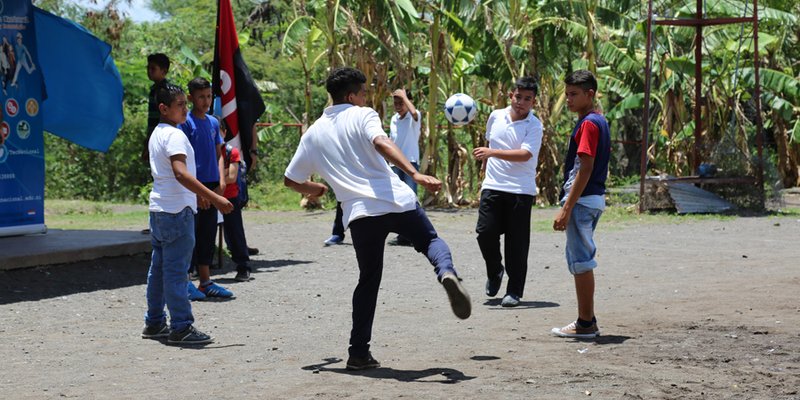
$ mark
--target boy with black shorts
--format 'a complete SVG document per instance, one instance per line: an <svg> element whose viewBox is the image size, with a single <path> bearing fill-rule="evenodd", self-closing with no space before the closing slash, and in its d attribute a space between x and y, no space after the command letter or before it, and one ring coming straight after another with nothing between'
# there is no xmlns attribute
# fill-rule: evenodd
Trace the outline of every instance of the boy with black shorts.
<svg viewBox="0 0 800 400"><path fill-rule="evenodd" d="M215 117L207 114L212 102L212 94L210 82L203 78L196 78L188 83L189 97L193 109L187 114L186 121L180 127L188 138L195 152L197 179L209 189L222 196L225 189L225 168L223 154L223 140L220 134L219 123ZM202 198L198 198L198 210L195 223L196 241L191 264L196 267L199 279L199 286L195 287L191 282L187 285L188 295L192 300L201 300L207 297L232 298L234 293L215 283L210 279L210 266L213 260L217 227L217 209Z"/></svg>

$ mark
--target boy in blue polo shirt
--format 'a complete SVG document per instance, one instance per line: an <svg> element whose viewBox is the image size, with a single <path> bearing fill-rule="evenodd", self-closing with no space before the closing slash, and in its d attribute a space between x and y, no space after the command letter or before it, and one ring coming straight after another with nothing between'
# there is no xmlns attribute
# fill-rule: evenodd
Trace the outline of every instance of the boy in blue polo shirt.
<svg viewBox="0 0 800 400"><path fill-rule="evenodd" d="M226 184L224 178L223 140L220 134L218 119L207 114L212 102L211 83L203 78L196 78L188 83L189 97L193 109L187 115L186 122L179 127L187 136L194 150L198 181L219 195L223 195ZM214 283L210 277L210 265L213 260L217 227L217 209L205 199L198 197L198 210L195 220L196 241L191 264L196 267L199 278L199 285L196 289L189 281L188 288L189 299L201 300L207 297L218 297L229 298L233 296L232 292Z"/></svg>
<svg viewBox="0 0 800 400"><path fill-rule="evenodd" d="M571 135L564 168L564 184L561 195L562 208L555 218L553 228L560 231L566 231L566 257L570 273L574 276L578 307L578 316L577 320L561 328L553 328L551 332L556 336L574 338L594 338L600 335L594 312L594 295L595 283L593 271L597 264L594 258L596 249L593 239L593 234L605 206L605 186L611 150L610 143L610 132L607 119L595 109L594 100L598 86L595 78L589 71L581 70L574 72L565 79L565 91L568 109L578 114L578 121Z"/></svg>

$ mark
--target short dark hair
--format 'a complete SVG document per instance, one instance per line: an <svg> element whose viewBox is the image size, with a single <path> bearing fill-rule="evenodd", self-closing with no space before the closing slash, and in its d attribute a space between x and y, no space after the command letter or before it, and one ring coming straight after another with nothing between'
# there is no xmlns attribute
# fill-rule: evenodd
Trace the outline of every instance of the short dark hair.
<svg viewBox="0 0 800 400"><path fill-rule="evenodd" d="M179 86L169 83L158 89L156 95L157 105L164 104L170 106L175 100L178 96L184 94L183 90Z"/></svg>
<svg viewBox="0 0 800 400"><path fill-rule="evenodd" d="M343 67L332 70L326 80L325 86L327 91L335 102L343 102L349 94L356 93L361 90L361 85L366 83L366 76L358 69L347 67Z"/></svg>
<svg viewBox="0 0 800 400"><path fill-rule="evenodd" d="M207 89L211 88L210 82L204 78L200 77L196 77L188 83L187 88L190 94L197 90Z"/></svg>
<svg viewBox="0 0 800 400"><path fill-rule="evenodd" d="M166 71L168 71L170 66L170 62L169 57L162 53L155 53L148 55L147 60L148 64L152 63L155 64Z"/></svg>
<svg viewBox="0 0 800 400"><path fill-rule="evenodd" d="M517 79L514 85L516 90L529 90L534 92L534 96L538 95L538 90L539 88L537 80L534 78L529 76L525 76Z"/></svg>
<svg viewBox="0 0 800 400"><path fill-rule="evenodd" d="M597 81L595 77L590 71L586 70L577 70L572 73L565 78L564 82L566 85L577 86L581 87L584 91L592 90L597 92L598 85Z"/></svg>
<svg viewBox="0 0 800 400"><path fill-rule="evenodd" d="M219 117L219 123L221 132L222 131L228 132L229 131L229 127L226 121L223 117Z"/></svg>

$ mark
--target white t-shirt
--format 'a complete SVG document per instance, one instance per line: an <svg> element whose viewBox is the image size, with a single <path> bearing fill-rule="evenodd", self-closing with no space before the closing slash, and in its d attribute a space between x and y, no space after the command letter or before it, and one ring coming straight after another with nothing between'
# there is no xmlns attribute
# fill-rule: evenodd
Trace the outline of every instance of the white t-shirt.
<svg viewBox="0 0 800 400"><path fill-rule="evenodd" d="M392 118L390 124L390 137L401 150L407 159L411 162L419 162L419 139L421 128L421 120L422 116L418 109L416 122L410 112L406 112L405 117L401 118L399 114L395 113Z"/></svg>
<svg viewBox="0 0 800 400"><path fill-rule="evenodd" d="M186 163L187 169L192 176L196 176L196 168L193 148L183 131L165 123L159 123L152 133L148 145L150 156L149 160L153 182L153 188L149 197L150 201L149 210L155 212L178 213L188 206L196 213L197 196L177 181L170 160L170 156L182 154L186 156Z"/></svg>
<svg viewBox="0 0 800 400"><path fill-rule="evenodd" d="M285 172L287 178L298 183L302 183L309 179L312 173L317 173L332 187L338 201L342 203L344 227L354 220L365 217L404 212L415 209L417 198L410 188L393 173L385 160L374 147L373 140L380 135L386 135L378 115L372 108L355 106L351 104L338 104L325 109L323 115L305 132L293 157Z"/></svg>
<svg viewBox="0 0 800 400"><path fill-rule="evenodd" d="M487 161L485 178L482 184L482 189L490 189L515 194L537 195L538 191L535 182L539 151L542 143L543 129L541 122L531 112L525 119L512 122L510 114L511 107L493 111L490 115L487 122L486 138L489 143L488 147L492 149L510 150L521 149L527 150L532 156L528 161L522 162L507 161L496 157L490 157Z"/></svg>

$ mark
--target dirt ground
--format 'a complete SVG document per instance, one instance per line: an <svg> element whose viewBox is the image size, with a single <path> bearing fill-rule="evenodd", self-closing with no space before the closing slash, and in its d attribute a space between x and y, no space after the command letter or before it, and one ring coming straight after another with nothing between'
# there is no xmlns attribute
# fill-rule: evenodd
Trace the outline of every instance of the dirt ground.
<svg viewBox="0 0 800 400"><path fill-rule="evenodd" d="M463 322L452 315L445 295L424 257L405 247L386 247L384 274L371 350L383 367L355 374L344 370L350 322L350 299L358 274L349 237L345 245L323 248L333 217L333 212L247 212L246 223L250 243L262 250L253 263L255 280L236 284L231 264L217 274L216 280L236 292L236 300L193 302L197 327L215 336L215 344L199 349L179 348L140 338L145 302L146 255L40 268L0 272L0 394L7 399L89 398L438 399L551 399L558 398L663 399L800 399L800 270L798 266L800 222L796 217L742 217L731 220L694 220L678 224L666 222L599 227L596 308L602 337L588 342L550 337L549 328L566 324L576 317L573 283L563 260L563 233L533 232L526 291L521 308L505 309L483 294L484 269L474 232L476 211L429 211L434 225L453 250L456 265L473 300L473 315ZM542 226L553 217L553 210L536 210L533 225Z"/></svg>

